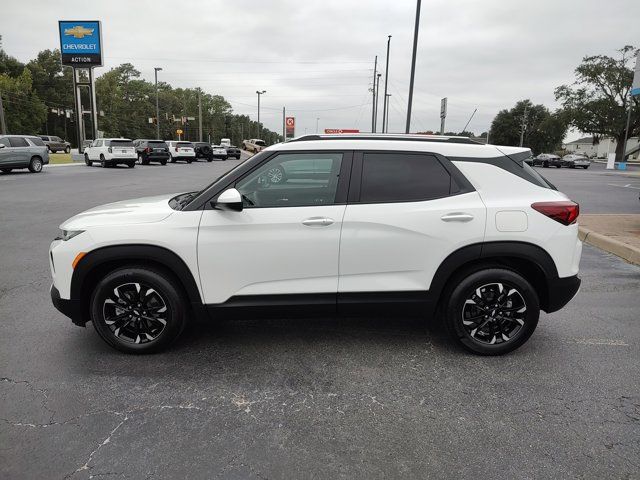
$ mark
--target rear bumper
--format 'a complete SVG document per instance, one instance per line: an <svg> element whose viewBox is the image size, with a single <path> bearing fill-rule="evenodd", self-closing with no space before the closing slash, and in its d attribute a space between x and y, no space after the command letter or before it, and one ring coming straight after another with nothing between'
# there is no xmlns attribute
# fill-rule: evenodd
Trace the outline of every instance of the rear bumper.
<svg viewBox="0 0 640 480"><path fill-rule="evenodd" d="M52 302L55 308L63 314L71 319L73 323L80 326L84 326L86 322L82 317L80 301L70 299L62 299L59 292L53 284L50 291Z"/></svg>
<svg viewBox="0 0 640 480"><path fill-rule="evenodd" d="M581 280L577 275L574 276L550 280L548 286L548 299L545 311L551 313L559 310L569 303L578 292L581 284Z"/></svg>

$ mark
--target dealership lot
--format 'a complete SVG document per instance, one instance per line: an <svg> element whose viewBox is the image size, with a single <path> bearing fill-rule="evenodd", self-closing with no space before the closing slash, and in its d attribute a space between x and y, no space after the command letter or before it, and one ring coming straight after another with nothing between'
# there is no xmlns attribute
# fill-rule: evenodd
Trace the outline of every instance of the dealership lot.
<svg viewBox="0 0 640 480"><path fill-rule="evenodd" d="M60 222L83 209L121 199L201 188L238 161L105 169L81 166L47 167L42 174L14 173L0 176L0 194L3 255L0 259L0 371L2 395L0 472L3 478L89 478L180 478L187 467L192 478L394 477L519 478L547 477L623 478L640 476L640 326L638 322L640 269L586 245L581 267L582 289L574 301L559 313L542 316L538 330L527 344L506 358L472 357L453 346L437 323L424 328L422 321L407 319L319 319L225 321L218 325L193 326L168 353L141 357L119 354L102 343L92 328L78 328L54 309L49 298L48 246ZM638 213L638 190L615 184L638 185L638 179L608 172L595 163L588 171L537 169L591 213Z"/></svg>

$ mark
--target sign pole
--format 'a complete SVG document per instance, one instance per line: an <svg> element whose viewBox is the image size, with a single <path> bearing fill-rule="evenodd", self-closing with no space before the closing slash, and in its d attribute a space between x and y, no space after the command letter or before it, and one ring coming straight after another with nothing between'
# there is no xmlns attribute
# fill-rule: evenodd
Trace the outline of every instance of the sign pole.
<svg viewBox="0 0 640 480"><path fill-rule="evenodd" d="M73 85L75 105L76 131L79 153L83 153L83 144L84 138L82 124L83 120L82 109L81 96L81 92L76 80L76 69L72 67L73 76Z"/></svg>

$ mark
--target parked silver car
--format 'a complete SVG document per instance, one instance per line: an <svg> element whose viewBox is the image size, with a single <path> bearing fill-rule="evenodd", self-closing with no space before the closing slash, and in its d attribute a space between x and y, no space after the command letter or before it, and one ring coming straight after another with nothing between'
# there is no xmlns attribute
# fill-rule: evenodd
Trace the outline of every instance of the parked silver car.
<svg viewBox="0 0 640 480"><path fill-rule="evenodd" d="M41 172L44 165L49 163L49 156L48 149L41 138L36 136L16 135L0 135L0 170L4 173L8 173L15 169L19 169L28 168L30 172L35 173Z"/></svg>
<svg viewBox="0 0 640 480"><path fill-rule="evenodd" d="M52 153L57 153L58 151L62 151L66 153L70 153L71 148L71 144L57 136L39 135L48 149Z"/></svg>
<svg viewBox="0 0 640 480"><path fill-rule="evenodd" d="M563 166L567 167L572 168L580 167L586 169L590 166L591 162L586 156L578 154L569 154L562 157Z"/></svg>

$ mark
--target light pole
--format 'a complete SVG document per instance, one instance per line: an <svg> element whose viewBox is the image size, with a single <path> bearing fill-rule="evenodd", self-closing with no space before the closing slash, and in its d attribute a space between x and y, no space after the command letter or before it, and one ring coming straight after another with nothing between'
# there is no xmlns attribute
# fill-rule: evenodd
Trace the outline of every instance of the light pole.
<svg viewBox="0 0 640 480"><path fill-rule="evenodd" d="M406 127L405 132L406 134L410 133L411 115L415 73L415 69L417 50L419 28L420 18L421 0L417 0L414 35L410 80L408 99L407 116Z"/></svg>
<svg viewBox="0 0 640 480"><path fill-rule="evenodd" d="M391 95L392 94L385 94L385 98L386 116L386 123L384 126L383 133L388 133L389 113L389 103Z"/></svg>
<svg viewBox="0 0 640 480"><path fill-rule="evenodd" d="M155 83L156 105L156 128L157 136L156 134L157 139L160 139L159 112L159 108L158 89L158 71L160 71L163 69L160 67L154 67Z"/></svg>
<svg viewBox="0 0 640 480"><path fill-rule="evenodd" d="M384 92L385 94L383 108L383 118L382 129L384 134L387 116L388 112L386 99L387 101L388 81L389 55L390 51L390 43L392 36L388 34L388 40L386 56L385 80L385 87Z"/></svg>
<svg viewBox="0 0 640 480"><path fill-rule="evenodd" d="M374 125L374 129L373 130L375 134L377 127L378 105L379 103L379 84L381 75L379 72L377 75L375 91L376 91L375 106Z"/></svg>
<svg viewBox="0 0 640 480"><path fill-rule="evenodd" d="M258 96L258 105L257 103L258 108L257 113L258 133L258 138L259 138L261 134L260 117L260 99L261 95L265 94L267 90L262 90L264 91L255 91Z"/></svg>

